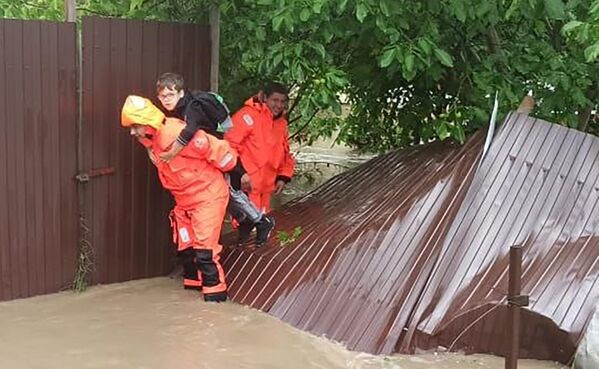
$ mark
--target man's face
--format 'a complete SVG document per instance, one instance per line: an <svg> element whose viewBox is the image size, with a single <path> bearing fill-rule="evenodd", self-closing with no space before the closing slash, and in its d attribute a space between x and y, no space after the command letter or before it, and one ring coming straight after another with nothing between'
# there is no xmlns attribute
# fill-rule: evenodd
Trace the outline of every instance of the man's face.
<svg viewBox="0 0 599 369"><path fill-rule="evenodd" d="M148 130L148 126L144 125L135 124L130 127L130 134L139 140L143 140L143 139L147 138Z"/></svg>
<svg viewBox="0 0 599 369"><path fill-rule="evenodd" d="M177 90L173 88L166 87L160 90L157 97L164 108L168 111L173 111L175 108L178 102L184 95L184 90Z"/></svg>
<svg viewBox="0 0 599 369"><path fill-rule="evenodd" d="M286 110L287 104L288 99L286 95L276 92L275 92L268 96L265 97L265 102L271 111L274 117L278 117Z"/></svg>

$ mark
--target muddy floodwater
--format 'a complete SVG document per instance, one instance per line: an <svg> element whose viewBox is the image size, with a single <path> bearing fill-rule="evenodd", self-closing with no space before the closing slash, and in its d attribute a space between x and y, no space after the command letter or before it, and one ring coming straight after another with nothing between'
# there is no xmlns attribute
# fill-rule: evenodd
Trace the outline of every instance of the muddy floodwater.
<svg viewBox="0 0 599 369"><path fill-rule="evenodd" d="M180 280L164 277L103 286L93 287L80 294L68 292L0 303L0 369L69 369L73 368L116 369L191 369L195 368L218 369L242 368L253 369L281 368L286 369L320 368L325 369L347 368L352 369L396 368L409 369L465 369L504 368L503 359L486 355L432 354L384 357L348 351L340 344L300 331L264 313L234 303L212 304L203 302L197 292L182 290ZM525 369L564 368L556 363L522 360L519 367Z"/></svg>

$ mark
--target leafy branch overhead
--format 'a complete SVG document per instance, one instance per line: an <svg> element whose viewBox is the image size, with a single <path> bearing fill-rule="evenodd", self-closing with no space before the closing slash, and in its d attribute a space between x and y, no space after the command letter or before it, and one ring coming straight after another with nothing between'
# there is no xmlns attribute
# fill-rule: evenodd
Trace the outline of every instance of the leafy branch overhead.
<svg viewBox="0 0 599 369"><path fill-rule="evenodd" d="M219 4L221 11L221 91L233 108L238 107L268 79L281 80L293 87L293 100L290 104L290 118L295 139L308 141L340 132L338 138L355 147L370 151L381 151L436 139L464 140L465 135L488 121L495 91L499 91L502 113L515 109L523 96L532 89L538 102L535 115L566 125L595 132L597 127L587 124L589 113L597 106L599 41L599 0L443 0L437 1L389 0L139 0L80 0L78 4L81 14L100 14L191 22L206 22L209 6ZM5 13L28 10L39 15L39 9L14 5L28 2L1 0ZM61 2L53 1L49 9L58 9ZM30 0L31 4L51 3L43 0Z"/></svg>

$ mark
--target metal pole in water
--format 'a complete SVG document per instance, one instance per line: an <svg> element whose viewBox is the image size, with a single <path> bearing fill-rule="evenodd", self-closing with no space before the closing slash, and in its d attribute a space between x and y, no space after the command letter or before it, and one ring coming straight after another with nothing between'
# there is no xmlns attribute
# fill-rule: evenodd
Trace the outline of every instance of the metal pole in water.
<svg viewBox="0 0 599 369"><path fill-rule="evenodd" d="M508 335L509 349L505 359L505 369L517 369L517 365L519 353L520 323L521 317L521 307L528 306L528 295L521 295L521 280L522 258L522 246L510 246L509 265L508 308L509 319L508 326Z"/></svg>

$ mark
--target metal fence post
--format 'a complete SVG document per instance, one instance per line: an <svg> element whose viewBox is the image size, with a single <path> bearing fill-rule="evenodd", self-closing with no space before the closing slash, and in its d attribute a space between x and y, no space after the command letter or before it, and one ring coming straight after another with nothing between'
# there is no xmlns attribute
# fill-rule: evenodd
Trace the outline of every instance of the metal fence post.
<svg viewBox="0 0 599 369"><path fill-rule="evenodd" d="M509 261L508 311L509 316L508 329L508 341L510 344L508 352L505 359L505 369L517 369L517 364L519 353L520 321L521 307L528 306L528 296L521 294L522 246L511 246L510 250Z"/></svg>
<svg viewBox="0 0 599 369"><path fill-rule="evenodd" d="M76 20L76 0L64 0L65 20L65 21L70 22L75 22Z"/></svg>

